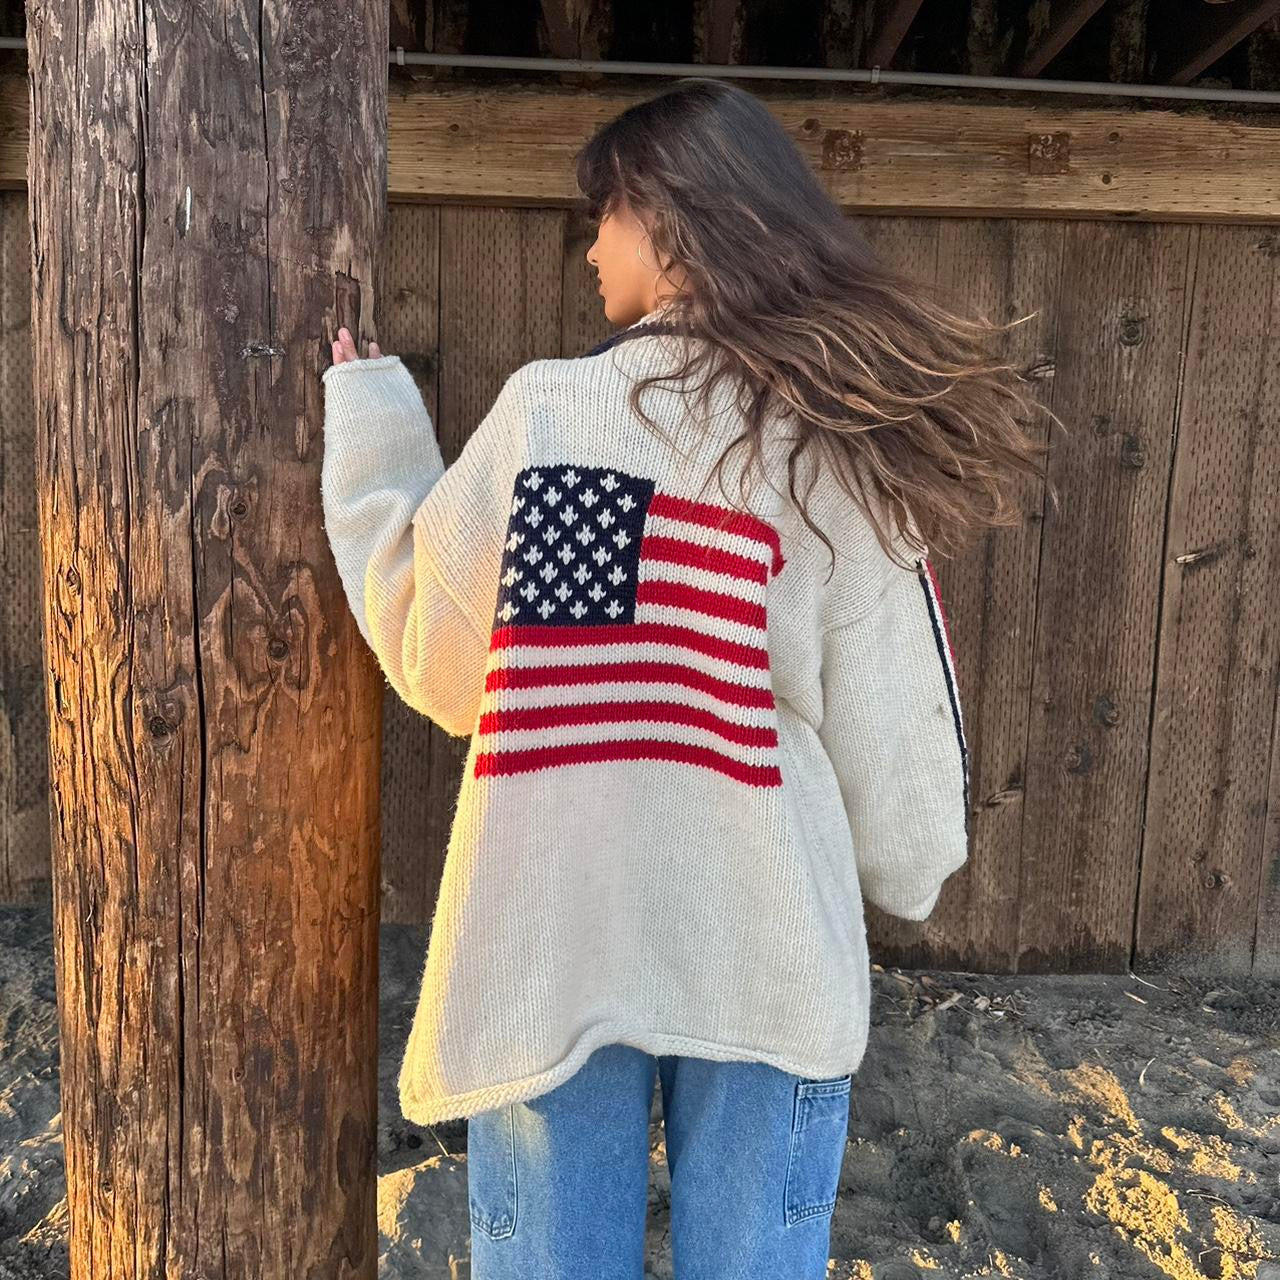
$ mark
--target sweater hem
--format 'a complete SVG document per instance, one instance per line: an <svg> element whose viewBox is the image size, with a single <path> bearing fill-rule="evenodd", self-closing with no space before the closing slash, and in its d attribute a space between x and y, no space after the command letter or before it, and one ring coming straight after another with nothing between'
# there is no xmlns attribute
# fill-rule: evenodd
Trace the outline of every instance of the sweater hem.
<svg viewBox="0 0 1280 1280"><path fill-rule="evenodd" d="M855 1059L849 1054L841 1065L807 1063L786 1054L703 1040L698 1038L631 1027L619 1022L600 1023L581 1036L567 1056L545 1071L500 1084L416 1101L409 1090L400 1088L400 1107L404 1118L415 1124L426 1125L468 1117L476 1113L525 1101L545 1093L571 1077L596 1049L615 1042L625 1044L656 1056L670 1054L724 1061L759 1062L804 1078L824 1078L856 1071L865 1052L865 1040Z"/></svg>

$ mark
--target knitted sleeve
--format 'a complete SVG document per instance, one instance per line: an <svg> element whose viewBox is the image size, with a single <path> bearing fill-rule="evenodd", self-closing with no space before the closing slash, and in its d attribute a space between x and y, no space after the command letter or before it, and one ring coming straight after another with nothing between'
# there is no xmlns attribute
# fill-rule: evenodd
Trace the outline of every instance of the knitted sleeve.
<svg viewBox="0 0 1280 1280"><path fill-rule="evenodd" d="M513 374L452 465L446 469L430 418L414 380L397 355L332 364L325 372L325 447L321 481L325 529L352 613L391 685L405 702L457 737L471 734L480 704L517 440L522 428Z"/></svg>
<svg viewBox="0 0 1280 1280"><path fill-rule="evenodd" d="M885 576L873 600L855 616L825 630L822 637L823 718L818 732L834 768L850 822L862 895L888 914L915 921L924 920L934 908L946 878L968 860L969 759L955 677L949 630L931 565L925 557L916 558L914 571L897 566L885 556L879 567Z"/></svg>

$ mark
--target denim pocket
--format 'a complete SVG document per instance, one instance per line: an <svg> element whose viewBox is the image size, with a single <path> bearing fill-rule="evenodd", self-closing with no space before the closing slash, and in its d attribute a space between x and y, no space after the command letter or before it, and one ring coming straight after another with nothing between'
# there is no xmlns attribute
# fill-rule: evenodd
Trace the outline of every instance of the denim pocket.
<svg viewBox="0 0 1280 1280"><path fill-rule="evenodd" d="M494 1239L507 1237L514 1233L517 1207L517 1172L513 1105L479 1112L467 1119L467 1167L470 1221L474 1227Z"/></svg>
<svg viewBox="0 0 1280 1280"><path fill-rule="evenodd" d="M791 1225L811 1217L832 1213L835 1204L847 1138L852 1073L829 1079L798 1079L795 1086L784 1200L785 1223Z"/></svg>

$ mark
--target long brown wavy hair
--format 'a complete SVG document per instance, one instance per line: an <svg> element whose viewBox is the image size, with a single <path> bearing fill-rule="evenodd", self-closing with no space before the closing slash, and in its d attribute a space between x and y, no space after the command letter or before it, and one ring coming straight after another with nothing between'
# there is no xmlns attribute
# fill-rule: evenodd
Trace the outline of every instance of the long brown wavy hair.
<svg viewBox="0 0 1280 1280"><path fill-rule="evenodd" d="M1040 478L1056 506L1057 495L1038 461L1048 449L1025 429L1038 409L1061 421L1033 398L1030 380L991 353L994 339L1037 313L1003 324L949 310L922 284L878 261L860 233L820 185L806 160L762 101L736 86L707 77L687 77L605 123L577 156L576 177L593 221L622 206L642 220L674 293L662 315L695 341L685 342L683 367L636 382L630 403L656 429L638 402L645 387L674 379L691 389L698 374L703 410L718 379L735 378L745 426L713 468L719 474L730 449L744 443L750 452L739 486L761 454L762 430L771 413L800 424L788 460L788 489L806 524L833 550L796 490L797 462L811 444L831 462L840 486L862 508L886 553L893 557L894 532L881 523L876 509L886 505L906 545L948 556L963 548L979 528L1022 524L1024 514L1008 495L1019 472Z"/></svg>

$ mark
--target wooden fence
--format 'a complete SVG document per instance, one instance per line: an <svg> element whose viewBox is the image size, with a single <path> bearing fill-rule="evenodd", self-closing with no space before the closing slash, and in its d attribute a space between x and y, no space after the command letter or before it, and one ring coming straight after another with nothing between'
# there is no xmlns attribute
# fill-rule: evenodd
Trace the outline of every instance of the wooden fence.
<svg viewBox="0 0 1280 1280"><path fill-rule="evenodd" d="M931 920L915 927L868 912L872 956L885 962L1003 971L1166 969L1272 974L1280 970L1280 753L1276 752L1280 578L1280 229L1246 224L850 214L883 257L999 319L1038 312L1012 335L1009 358L1038 377L1042 397L1071 428L1054 436L1051 469L1063 501L1055 513L1031 487L1022 496L1025 524L990 534L963 559L936 563L958 653L958 678L974 760L971 863L950 881ZM609 331L584 255L592 233L572 209L417 203L391 205L378 318L384 349L401 354L418 379L451 461L513 367L536 357L578 354ZM33 902L49 895L50 848L29 342L29 232L25 190L0 193L0 676L0 902ZM427 922L432 911L466 743L436 729L386 691L381 824L384 921Z"/></svg>

